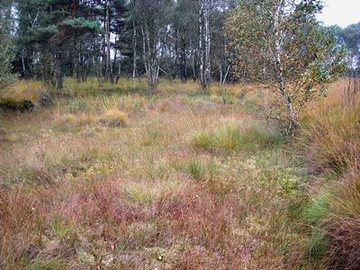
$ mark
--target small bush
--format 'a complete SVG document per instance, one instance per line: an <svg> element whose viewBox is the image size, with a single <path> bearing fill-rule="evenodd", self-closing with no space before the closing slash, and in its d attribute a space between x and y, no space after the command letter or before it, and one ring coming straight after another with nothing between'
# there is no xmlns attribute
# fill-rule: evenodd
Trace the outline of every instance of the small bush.
<svg viewBox="0 0 360 270"><path fill-rule="evenodd" d="M307 221L313 227L311 234L308 245L308 256L315 260L321 260L325 255L327 251L327 237L321 226L325 218L329 215L330 209L329 201L331 195L329 191L325 191L327 192L322 192L310 202L310 203L304 210L304 216Z"/></svg>
<svg viewBox="0 0 360 270"><path fill-rule="evenodd" d="M126 127L128 122L128 118L126 114L123 112L119 110L115 109L109 109L102 115L100 119L100 123L109 127L115 128L122 127Z"/></svg>
<svg viewBox="0 0 360 270"><path fill-rule="evenodd" d="M22 113L26 112L30 112L34 110L35 106L33 102L29 100L21 100L19 101L10 99L0 100L0 111L7 112L22 112Z"/></svg>
<svg viewBox="0 0 360 270"><path fill-rule="evenodd" d="M123 191L122 193L126 199L128 201L135 204L143 206L150 205L155 202L170 194L171 194L177 190L181 187L180 182L171 182L167 183L161 182L157 182L149 184L146 184L142 182L138 183L134 182L124 184Z"/></svg>
<svg viewBox="0 0 360 270"><path fill-rule="evenodd" d="M49 107L54 105L54 100L50 94L46 92L42 92L39 97L39 100L38 101L41 106L45 107Z"/></svg>
<svg viewBox="0 0 360 270"><path fill-rule="evenodd" d="M249 144L250 148L254 145L255 145L262 149L272 148L278 146L282 143L283 143L283 138L281 134L277 131L276 130L264 127L265 126L254 125L245 130L245 131L242 135L242 139L244 144Z"/></svg>
<svg viewBox="0 0 360 270"><path fill-rule="evenodd" d="M88 109L87 103L82 99L80 98L77 98L70 100L67 106L69 111L72 113L75 113L80 111L84 111Z"/></svg>

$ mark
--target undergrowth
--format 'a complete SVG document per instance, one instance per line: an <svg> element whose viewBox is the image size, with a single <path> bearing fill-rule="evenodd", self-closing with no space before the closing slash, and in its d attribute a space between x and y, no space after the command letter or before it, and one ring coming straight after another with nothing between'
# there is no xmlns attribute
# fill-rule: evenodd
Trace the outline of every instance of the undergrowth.
<svg viewBox="0 0 360 270"><path fill-rule="evenodd" d="M142 91L142 81L120 80L118 85L105 84L101 85L94 79L78 84L75 80L66 79L64 92L58 95L38 82L30 81L11 86L2 93L3 97L21 100L25 98L37 103L39 94L45 91L54 94L55 105L25 114L4 114L0 125L0 268L19 269L309 269L359 269L359 175L358 171L359 113L358 106L344 110L340 105L340 97L330 97L330 103L316 103L302 118L303 127L295 143L289 143L274 126L268 125L258 117L266 96L258 91L262 85L229 85L226 105L215 85L210 96L199 95L199 86L191 82L161 81L157 95L149 96ZM289 148L297 145L296 152Z"/></svg>

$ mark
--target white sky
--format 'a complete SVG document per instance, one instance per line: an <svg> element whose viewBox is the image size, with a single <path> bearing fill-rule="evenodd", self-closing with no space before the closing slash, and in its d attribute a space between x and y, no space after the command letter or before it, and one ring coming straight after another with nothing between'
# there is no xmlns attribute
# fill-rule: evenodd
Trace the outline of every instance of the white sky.
<svg viewBox="0 0 360 270"><path fill-rule="evenodd" d="M332 25L336 24L342 27L345 27L351 24L355 23L360 22L360 0L325 0L325 6L322 13L318 17L319 20L324 22L326 26L327 25Z"/></svg>

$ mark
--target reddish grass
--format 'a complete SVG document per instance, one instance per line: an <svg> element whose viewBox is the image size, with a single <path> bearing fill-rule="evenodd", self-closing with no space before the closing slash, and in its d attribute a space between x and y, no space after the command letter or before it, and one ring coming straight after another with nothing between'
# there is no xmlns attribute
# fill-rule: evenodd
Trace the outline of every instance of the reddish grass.
<svg viewBox="0 0 360 270"><path fill-rule="evenodd" d="M360 269L360 152L360 98L354 99L352 105L344 104L343 96L344 80L334 84L334 88L327 99L322 102L318 102L309 108L307 114L304 118L305 124L300 138L303 149L303 153L310 166L317 174L326 175L330 172L333 177L328 181L326 186L317 190L331 190L331 196L324 202L330 207L326 211L326 215L317 222L316 229L320 229L325 236L326 250L323 260L327 269L346 269L351 270Z"/></svg>
<svg viewBox="0 0 360 270"><path fill-rule="evenodd" d="M318 103L316 107L310 107L307 113L304 117L304 126L300 138L304 156L306 157L314 171L318 173L327 172L333 172L337 174L341 174L345 172L350 168L359 166L360 158L359 152L360 146L360 98L353 107L345 108L342 103L341 96L339 93L335 93L321 103Z"/></svg>
<svg viewBox="0 0 360 270"><path fill-rule="evenodd" d="M151 212L145 208L130 204L123 198L120 189L122 180L106 180L102 179L85 183L73 189L73 193L63 202L60 212L67 218L71 220L76 224L80 226L93 227L105 226L103 230L104 237L115 237L113 234L117 232L109 229L123 223L129 223L141 220L148 220L151 216ZM93 230L94 234L97 230Z"/></svg>
<svg viewBox="0 0 360 270"><path fill-rule="evenodd" d="M342 182L336 186L336 193L330 202L330 214L325 221L325 227L326 233L329 239L327 259L328 269L342 269L353 270L360 269L360 174L358 171L354 171L343 178Z"/></svg>
<svg viewBox="0 0 360 270"><path fill-rule="evenodd" d="M45 225L45 219L50 210L52 202L52 193L47 190L40 188L30 190L26 188L8 188L0 186L0 245L1 253L5 261L13 263L21 257L25 255L30 258L34 257L38 253L42 243L42 234L44 233Z"/></svg>
<svg viewBox="0 0 360 270"><path fill-rule="evenodd" d="M223 235L222 232L226 230L225 223L219 208L216 206L215 199L213 195L205 192L198 188L190 188L188 187L181 191L170 199L165 198L156 205L157 215L166 219L171 230L175 233L180 233L184 234L195 242L202 243L206 243L206 241L216 241L216 235Z"/></svg>

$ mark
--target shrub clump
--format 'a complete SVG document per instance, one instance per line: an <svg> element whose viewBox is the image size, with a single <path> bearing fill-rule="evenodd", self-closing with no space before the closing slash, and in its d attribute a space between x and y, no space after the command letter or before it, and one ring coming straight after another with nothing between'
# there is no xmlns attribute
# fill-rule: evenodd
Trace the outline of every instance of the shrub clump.
<svg viewBox="0 0 360 270"><path fill-rule="evenodd" d="M74 98L69 101L67 105L68 109L70 112L71 113L75 113L80 111L84 111L88 110L88 105L84 99L80 98Z"/></svg>
<svg viewBox="0 0 360 270"><path fill-rule="evenodd" d="M106 126L114 128L126 127L128 122L128 118L126 114L123 112L119 110L115 109L108 109L100 118L100 123Z"/></svg>
<svg viewBox="0 0 360 270"><path fill-rule="evenodd" d="M51 95L45 92L44 92L40 94L39 99L39 104L44 107L49 107L54 105L54 101Z"/></svg>
<svg viewBox="0 0 360 270"><path fill-rule="evenodd" d="M29 100L21 100L19 101L10 99L0 100L0 111L7 112L23 112L21 113L27 112L31 112L34 110L35 106L33 102Z"/></svg>

